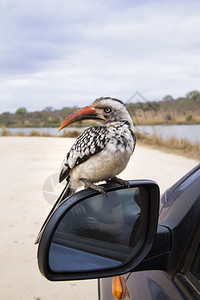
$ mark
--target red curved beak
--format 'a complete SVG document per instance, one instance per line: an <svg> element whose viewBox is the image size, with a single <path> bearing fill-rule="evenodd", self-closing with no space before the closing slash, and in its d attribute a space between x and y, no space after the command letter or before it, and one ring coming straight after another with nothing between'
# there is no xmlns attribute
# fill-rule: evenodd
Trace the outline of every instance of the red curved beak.
<svg viewBox="0 0 200 300"><path fill-rule="evenodd" d="M93 105L89 105L91 106L87 106L73 113L69 116L67 118L61 125L58 130L59 131L71 124L77 121L83 120L86 119L95 119L97 118L97 114L95 109Z"/></svg>

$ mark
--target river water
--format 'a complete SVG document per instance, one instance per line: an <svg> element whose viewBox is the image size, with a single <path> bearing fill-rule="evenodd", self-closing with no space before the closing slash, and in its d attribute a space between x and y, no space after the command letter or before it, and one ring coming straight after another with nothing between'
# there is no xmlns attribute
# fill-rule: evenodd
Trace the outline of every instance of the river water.
<svg viewBox="0 0 200 300"><path fill-rule="evenodd" d="M142 133L147 133L145 134L153 135L154 133L159 136L166 140L167 139L171 137L175 137L180 140L182 139L186 139L192 143L193 144L200 143L200 124L196 124L192 125L163 125L147 126L149 125L141 126L136 126L135 129ZM58 133L57 128L8 128L9 132L13 135L18 132L22 132L26 135L29 135L31 131L36 130L40 132L41 133L47 132L54 136L61 136L63 131L59 132ZM84 128L74 128L70 127L64 130L79 130L83 132Z"/></svg>
<svg viewBox="0 0 200 300"><path fill-rule="evenodd" d="M171 137L174 137L180 140L182 139L186 139L187 140L193 144L200 143L200 124L195 124L191 125L168 125L142 126L136 126L136 128L139 132L144 133L151 135L156 134L156 135L161 137L165 140L166 140Z"/></svg>

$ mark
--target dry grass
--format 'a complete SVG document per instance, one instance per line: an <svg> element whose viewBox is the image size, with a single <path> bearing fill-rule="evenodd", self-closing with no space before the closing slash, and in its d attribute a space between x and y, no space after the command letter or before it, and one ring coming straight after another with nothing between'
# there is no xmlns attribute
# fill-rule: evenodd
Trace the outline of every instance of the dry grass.
<svg viewBox="0 0 200 300"><path fill-rule="evenodd" d="M65 137L74 138L78 137L81 133L83 131L75 130L69 130L71 131L64 130L62 135L59 137ZM48 132L43 132L41 133L37 130L32 130L29 134L28 136L33 137L52 137L52 135ZM9 132L5 126L4 125L1 129L1 136L11 136L12 134ZM27 136L21 131L14 133L13 136Z"/></svg>
<svg viewBox="0 0 200 300"><path fill-rule="evenodd" d="M74 138L78 137L81 133L81 131L77 130L72 130L68 131L64 130L62 136L60 137L67 137Z"/></svg>
<svg viewBox="0 0 200 300"><path fill-rule="evenodd" d="M59 137L68 137L73 138L78 137L81 133L82 132L78 130L74 130L68 131L64 130L62 135ZM30 132L29 136L45 137L52 137L52 135L50 133L46 132L40 133L39 131L35 130L34 130Z"/></svg>
<svg viewBox="0 0 200 300"><path fill-rule="evenodd" d="M154 133L153 135L141 134L143 133L136 132L137 142L143 144L143 145L153 147L163 151L175 153L190 158L200 160L200 143L192 144L187 140L185 139L178 140L177 138L173 137L170 138L166 140L163 139L159 136Z"/></svg>
<svg viewBox="0 0 200 300"><path fill-rule="evenodd" d="M48 132L44 132L40 133L40 132L36 130L32 130L29 134L29 136L34 137L52 137L52 135Z"/></svg>
<svg viewBox="0 0 200 300"><path fill-rule="evenodd" d="M43 134L42 132L40 136L45 137L52 137L52 135L48 132L43 132Z"/></svg>
<svg viewBox="0 0 200 300"><path fill-rule="evenodd" d="M132 112L132 115L133 123L137 125L156 125L161 124L159 125L166 124L196 124L200 124L200 110L195 111L191 111L187 110L187 113L182 113L169 109L167 110L160 110L157 112L153 111L149 111L137 110L136 112Z"/></svg>
<svg viewBox="0 0 200 300"><path fill-rule="evenodd" d="M1 130L1 136L11 136L11 134L4 125L3 127L2 125Z"/></svg>
<svg viewBox="0 0 200 300"><path fill-rule="evenodd" d="M29 134L29 136L36 137L37 135L37 137L41 136L40 132L36 130L32 130Z"/></svg>
<svg viewBox="0 0 200 300"><path fill-rule="evenodd" d="M16 133L15 132L14 136L20 136L18 137L22 136L25 136L24 132L20 131Z"/></svg>

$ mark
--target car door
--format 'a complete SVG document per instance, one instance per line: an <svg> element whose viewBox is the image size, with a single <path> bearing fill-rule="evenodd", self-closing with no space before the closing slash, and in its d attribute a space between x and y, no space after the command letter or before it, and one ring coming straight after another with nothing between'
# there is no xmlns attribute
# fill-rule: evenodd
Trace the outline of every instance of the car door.
<svg viewBox="0 0 200 300"><path fill-rule="evenodd" d="M189 250L184 264L181 272L176 275L174 279L175 283L185 296L189 299L200 299L200 222L196 233L197 234L195 234Z"/></svg>

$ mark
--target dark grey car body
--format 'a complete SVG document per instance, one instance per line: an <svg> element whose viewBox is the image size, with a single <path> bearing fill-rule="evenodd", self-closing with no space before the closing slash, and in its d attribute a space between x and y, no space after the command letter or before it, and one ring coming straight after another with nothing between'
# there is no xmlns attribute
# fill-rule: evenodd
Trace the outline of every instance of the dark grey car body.
<svg viewBox="0 0 200 300"><path fill-rule="evenodd" d="M138 266L138 270L143 269L149 271L144 271L132 272L125 275L126 281L131 299L140 300L144 299L153 300L172 299L176 300L183 299L200 299L200 208L200 164L171 187L166 191L161 200L162 204L160 212L158 230L162 230L166 228L170 237L170 245L166 245L166 251L161 251L153 246L151 253L154 251L156 255L148 255L150 259L147 258L143 265ZM99 289L99 300L106 300L115 299L112 294L112 278L98 279ZM154 246L162 248L156 241ZM165 240L159 241L165 245Z"/></svg>

